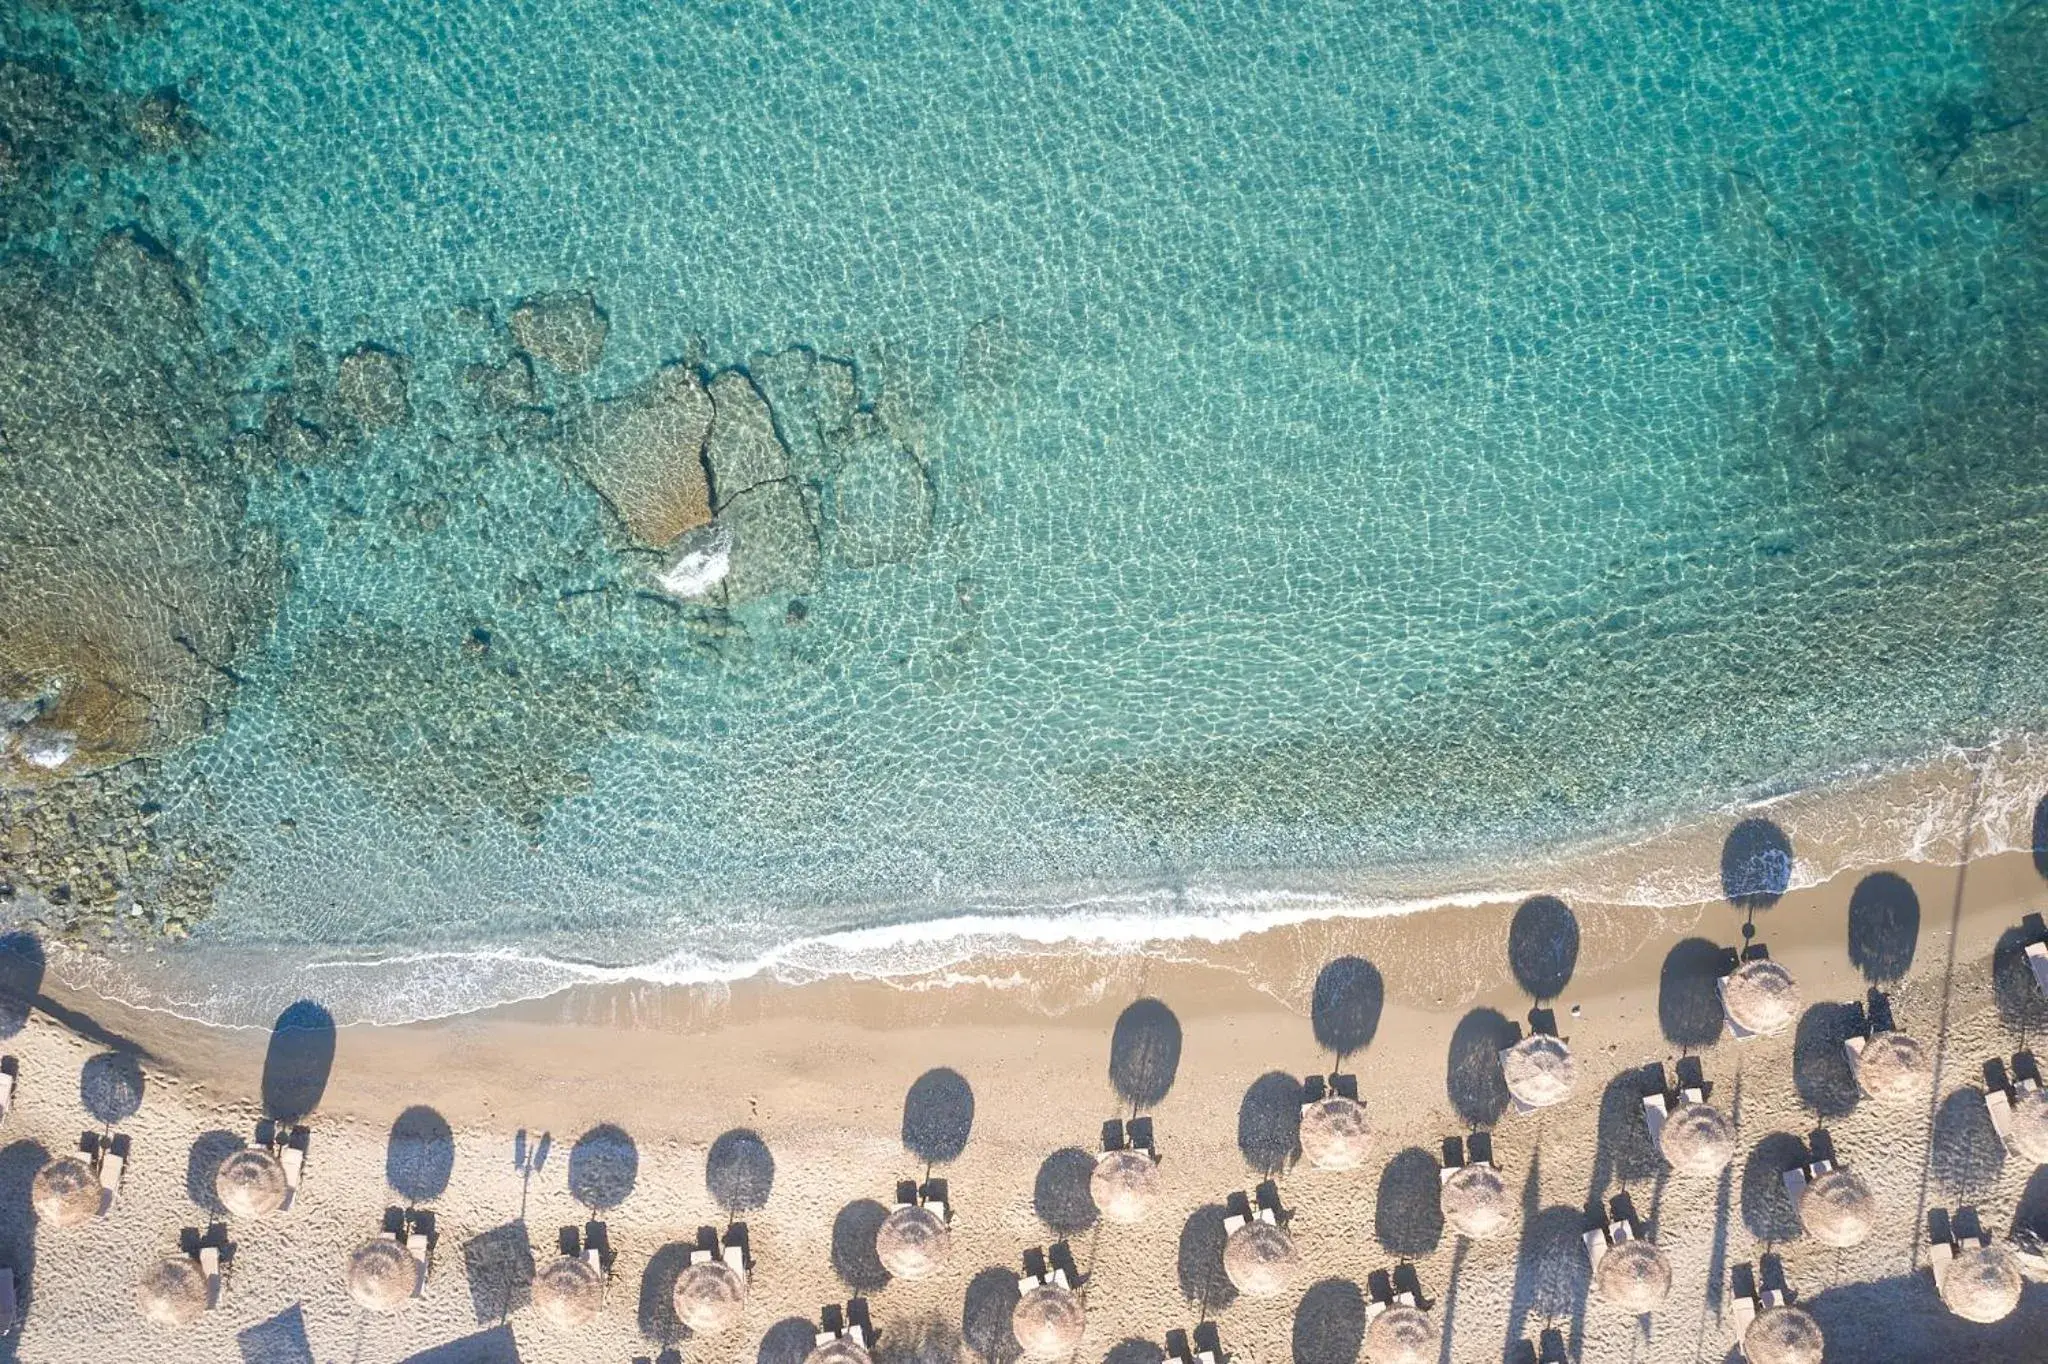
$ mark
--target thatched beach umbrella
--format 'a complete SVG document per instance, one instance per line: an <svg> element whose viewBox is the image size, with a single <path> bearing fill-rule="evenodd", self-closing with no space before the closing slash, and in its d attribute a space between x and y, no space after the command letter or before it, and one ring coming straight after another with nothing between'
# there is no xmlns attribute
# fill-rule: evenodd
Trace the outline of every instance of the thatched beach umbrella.
<svg viewBox="0 0 2048 1364"><path fill-rule="evenodd" d="M357 1304L371 1312L390 1313L403 1308L412 1298L420 1285L421 1267L406 1249L393 1240L380 1237L361 1244L351 1255L347 1265L346 1280L348 1291Z"/></svg>
<svg viewBox="0 0 2048 1364"><path fill-rule="evenodd" d="M1908 1101L1925 1095L1931 1082L1931 1067L1924 1048L1914 1039L1903 1033L1888 1030L1871 1037L1855 1055L1854 1070L1858 1084L1865 1094L1877 1101Z"/></svg>
<svg viewBox="0 0 2048 1364"><path fill-rule="evenodd" d="M1090 1179L1091 1197L1101 1215L1110 1222L1134 1224L1142 1220L1156 1200L1160 1186L1158 1162L1147 1153L1128 1149L1104 1151L1098 1158Z"/></svg>
<svg viewBox="0 0 2048 1364"><path fill-rule="evenodd" d="M162 1258L146 1270L138 1284L138 1305L145 1319L159 1326L178 1327L187 1326L198 1320L207 1311L208 1291L205 1273L190 1258L183 1256Z"/></svg>
<svg viewBox="0 0 2048 1364"><path fill-rule="evenodd" d="M549 1324L560 1330L576 1330L595 1320L603 1306L604 1286L601 1273L585 1260L564 1255L551 1262L536 1275L530 1290L532 1305Z"/></svg>
<svg viewBox="0 0 2048 1364"><path fill-rule="evenodd" d="M1639 1314L1651 1312L1664 1302L1671 1288L1672 1272L1665 1258L1654 1244L1641 1238L1632 1238L1613 1245L1601 1259L1595 1274L1595 1284L1602 1298L1627 1311Z"/></svg>
<svg viewBox="0 0 2048 1364"><path fill-rule="evenodd" d="M1745 1332L1742 1345L1749 1364L1823 1364L1824 1339L1817 1323L1807 1312L1795 1306L1768 1307L1759 1313Z"/></svg>
<svg viewBox="0 0 2048 1364"><path fill-rule="evenodd" d="M1440 1204L1446 1224L1456 1233L1474 1240L1483 1240L1496 1234L1505 1227L1511 1215L1513 1206L1500 1173L1488 1164L1470 1164L1456 1171L1441 1185Z"/></svg>
<svg viewBox="0 0 2048 1364"><path fill-rule="evenodd" d="M2022 1277L2017 1257L2008 1246L1994 1244L1989 1246L1973 1245L1960 1249L1940 1276L1940 1296L1954 1314L1973 1323L1988 1324L2002 1320L2016 1308L2022 1291Z"/></svg>
<svg viewBox="0 0 2048 1364"><path fill-rule="evenodd" d="M1041 1283L1024 1294L1013 1311L1012 1323L1015 1336L1025 1356L1050 1360L1070 1355L1079 1347L1085 1328L1085 1311L1079 1299L1072 1291L1052 1283Z"/></svg>
<svg viewBox="0 0 2048 1364"><path fill-rule="evenodd" d="M697 1334L715 1334L730 1329L740 1321L747 1291L746 1280L726 1264L714 1260L689 1266L678 1276L672 1292L672 1303L677 1319Z"/></svg>
<svg viewBox="0 0 2048 1364"><path fill-rule="evenodd" d="M1807 1183L1798 1201L1798 1215L1806 1231L1824 1244L1837 1248L1850 1248L1861 1244L1871 1234L1876 1214L1875 1198L1865 1182L1851 1170L1834 1169Z"/></svg>
<svg viewBox="0 0 2048 1364"><path fill-rule="evenodd" d="M1367 1364L1435 1364L1440 1352L1440 1337L1432 1317L1417 1308L1404 1305L1395 1305L1378 1314L1368 1327L1365 1344Z"/></svg>
<svg viewBox="0 0 2048 1364"><path fill-rule="evenodd" d="M1273 1224L1254 1219L1230 1234L1225 1246L1223 1261L1227 1277L1241 1292L1251 1297L1272 1297L1284 1292L1291 1282L1297 1263L1296 1251L1288 1233Z"/></svg>
<svg viewBox="0 0 2048 1364"><path fill-rule="evenodd" d="M872 1364L871 1356L863 1346L847 1336L838 1336L813 1349L806 1358L805 1364Z"/></svg>
<svg viewBox="0 0 2048 1364"><path fill-rule="evenodd" d="M2048 1091L2039 1088L2023 1092L2012 1106L2010 1136L2012 1147L2024 1158L2039 1164L2048 1164Z"/></svg>
<svg viewBox="0 0 2048 1364"><path fill-rule="evenodd" d="M1722 992L1725 1012L1736 1025L1753 1034L1768 1035L1780 1032L1794 1021L1800 1009L1800 996L1792 976L1782 965L1768 959L1754 959L1743 963L1725 979Z"/></svg>
<svg viewBox="0 0 2048 1364"><path fill-rule="evenodd" d="M1735 1133L1726 1117L1716 1109L1703 1103L1685 1103L1668 1117L1662 1130L1660 1146L1663 1157L1677 1173L1705 1176L1715 1175L1727 1167L1736 1151Z"/></svg>
<svg viewBox="0 0 2048 1364"><path fill-rule="evenodd" d="M97 1216L101 1206L102 1192L95 1173L86 1161L76 1156L66 1156L50 1160L39 1169L32 1182L32 1204L38 1221L60 1228L79 1226Z"/></svg>
<svg viewBox="0 0 2048 1364"><path fill-rule="evenodd" d="M1372 1128L1364 1105L1343 1095L1332 1095L1304 1108L1299 1127L1299 1141L1304 1156L1315 1169L1331 1171L1351 1170L1364 1162L1371 1150Z"/></svg>
<svg viewBox="0 0 2048 1364"><path fill-rule="evenodd" d="M1509 1092L1524 1105L1534 1108L1551 1106L1569 1097L1576 1080L1576 1064L1566 1044L1558 1038L1538 1033L1522 1039L1502 1055L1503 1075Z"/></svg>
<svg viewBox="0 0 2048 1364"><path fill-rule="evenodd" d="M905 1205L890 1212L877 1229L874 1248L882 1265L893 1276L908 1280L924 1279L934 1273L944 1264L950 1253L950 1231L943 1219L922 1205Z"/></svg>
<svg viewBox="0 0 2048 1364"><path fill-rule="evenodd" d="M217 1170L215 1182L216 1194L222 1205L232 1216L248 1218L262 1217L276 1211L283 1206L287 1190L284 1172L279 1162L265 1150L246 1148L227 1155Z"/></svg>

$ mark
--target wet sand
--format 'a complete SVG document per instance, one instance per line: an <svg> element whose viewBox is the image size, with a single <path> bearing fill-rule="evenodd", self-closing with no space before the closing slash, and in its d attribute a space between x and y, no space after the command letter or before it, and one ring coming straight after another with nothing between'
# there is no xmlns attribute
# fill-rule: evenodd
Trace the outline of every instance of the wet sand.
<svg viewBox="0 0 2048 1364"><path fill-rule="evenodd" d="M1024 1252L1065 1240L1084 1278L1090 1325L1077 1360L1139 1364L1206 1312L1238 1360L1354 1364L1373 1274L1410 1263L1447 1334L1446 1361L1516 1359L1549 1328L1583 1361L1724 1359L1733 1344L1728 1271L1768 1253L1829 1334L1831 1360L2043 1358L2048 1290L2031 1284L2017 1313L1996 1327L1967 1326L1939 1308L1920 1244L1929 1211L1969 1207L2001 1235L2019 1216L2048 1226L2048 1175L2001 1150L1981 1103L1982 1066L2048 1029L2048 1007L2017 967L2015 929L2048 895L2029 852L1855 868L1789 894L1756 916L1760 941L1796 974L1806 1007L1796 1030L1744 1043L1720 1038L1711 977L1745 918L1721 899L1660 911L1581 900L1529 909L1521 899L1395 918L1317 920L1222 944L989 954L924 977L593 989L434 1023L309 1035L216 1030L114 1005L47 980L42 1010L1 1048L20 1061L22 1101L0 1132L0 1225L30 1302L19 1358L69 1362L153 1350L181 1359L429 1361L683 1359L797 1364L822 1306L865 1296L885 1359L1014 1361L1008 1314ZM202 1225L213 1163L290 1088L319 1093L307 1189L289 1213L232 1227L232 1274L223 1307L182 1333L144 1326L132 1303L138 1270ZM140 1050L146 1082L125 1190L109 1220L72 1232L28 1228L25 1189L42 1152L70 1149L93 1120L82 1105L80 1067L110 1048ZM565 1337L507 1302L504 1248L527 1244L542 1261L592 1212L575 1195L602 1199L615 1258L610 1304L595 1328ZM1641 1128L1642 1069L1691 1054L1740 1130L1741 1152L1722 1178L1674 1177L1656 1158ZM366 1317L345 1296L340 1265L404 1192L436 1214L436 1266L425 1296L397 1317ZM687 1241L738 1214L758 1264L741 1328L684 1341L663 1306ZM1883 1212L1867 1244L1836 1252L1800 1234L1778 1176L1817 1127L1874 1188ZM1666 1308L1639 1320L1587 1294L1587 1208L1628 1196L1675 1272ZM1929 1099L1891 1107L1858 1095L1839 1048L1873 975L1884 977L1897 1026L1931 1043L1939 1067ZM1295 1286L1272 1300L1237 1296L1219 1272L1221 1202L1273 1176L1302 1257ZM957 1216L950 1267L925 1282L888 1282L872 1254L872 1230L899 1181L926 1175L947 1179ZM1536 1004L1517 976L1546 990L1580 1067L1574 1097L1534 1116L1507 1112L1492 1053ZM1104 1120L1132 1114L1134 1097L1156 1125L1165 1191L1147 1223L1097 1223L1085 1180ZM1436 1197L1442 1142L1489 1128L1518 1213L1500 1237L1472 1244L1444 1231ZM1342 1065L1376 1124L1376 1152L1358 1171L1322 1173L1293 1160L1302 1080ZM1628 855L1716 865L1728 821ZM528 1182L513 1163L517 1131L551 1134L551 1158ZM1772 811L1804 858L1819 826L1797 806ZM1970 846L2023 846L2027 829L1972 830ZM1946 787L1921 793L1937 813L1956 808Z"/></svg>

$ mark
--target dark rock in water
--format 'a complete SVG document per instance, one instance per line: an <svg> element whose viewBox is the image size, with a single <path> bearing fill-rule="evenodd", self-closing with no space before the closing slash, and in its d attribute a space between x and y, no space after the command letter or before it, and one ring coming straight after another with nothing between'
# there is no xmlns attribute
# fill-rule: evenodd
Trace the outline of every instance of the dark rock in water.
<svg viewBox="0 0 2048 1364"><path fill-rule="evenodd" d="M865 568L913 559L930 540L934 496L922 463L888 439L871 437L854 448L831 485L833 556L848 567Z"/></svg>
<svg viewBox="0 0 2048 1364"><path fill-rule="evenodd" d="M132 129L144 150L157 155L198 149L207 138L209 132L174 86L158 88L139 102L131 120Z"/></svg>
<svg viewBox="0 0 2048 1364"><path fill-rule="evenodd" d="M20 257L0 274L0 413L0 559L9 569L7 610L0 612L0 696L35 703L41 733L68 736L69 756L46 767L59 745L0 755L0 785L44 783L178 747L219 724L238 680L232 660L268 627L278 588L274 545L244 528L245 488L231 448L227 397L200 324L196 300L175 259L145 234L129 229L105 236L83 270L65 270L42 258Z"/></svg>
<svg viewBox="0 0 2048 1364"><path fill-rule="evenodd" d="M341 359L336 384L336 395L345 410L365 429L373 431L403 424L410 416L407 388L407 363L402 355L366 342Z"/></svg>
<svg viewBox="0 0 2048 1364"><path fill-rule="evenodd" d="M720 514L720 522L731 529L734 539L731 567L725 581L726 601L731 605L810 591L819 580L820 554L816 529L797 486L788 480L761 484L735 497Z"/></svg>
<svg viewBox="0 0 2048 1364"><path fill-rule="evenodd" d="M515 345L525 354L571 376L588 373L598 365L608 332L608 319L593 295L587 292L559 292L532 297L519 303L508 320Z"/></svg>
<svg viewBox="0 0 2048 1364"><path fill-rule="evenodd" d="M728 369L714 378L708 391L715 412L705 445L705 462L710 472L715 510L724 510L737 496L764 484L789 478L791 465L777 433L769 405L745 373Z"/></svg>
<svg viewBox="0 0 2048 1364"><path fill-rule="evenodd" d="M785 444L793 474L808 482L821 483L839 468L838 448L845 443L847 431L859 407L854 368L846 362L823 357L806 347L797 347L769 355L755 356L749 363L750 376L772 410L775 427Z"/></svg>
<svg viewBox="0 0 2048 1364"><path fill-rule="evenodd" d="M524 353L515 353L499 366L473 365L465 369L463 378L485 410L500 413L510 413L534 406L540 400L531 361Z"/></svg>
<svg viewBox="0 0 2048 1364"><path fill-rule="evenodd" d="M76 76L60 63L0 58L0 134L6 148L5 173L0 175L0 226L10 233L47 227L53 220L51 191L72 168L105 169L132 154L134 138L123 121L120 98L105 88Z"/></svg>
<svg viewBox="0 0 2048 1364"><path fill-rule="evenodd" d="M654 549L669 546L685 533L711 521L712 512L703 456L706 437L713 424L713 402L694 370L680 364L663 369L640 391L592 405L570 425L561 445L568 461L604 498L636 542Z"/></svg>

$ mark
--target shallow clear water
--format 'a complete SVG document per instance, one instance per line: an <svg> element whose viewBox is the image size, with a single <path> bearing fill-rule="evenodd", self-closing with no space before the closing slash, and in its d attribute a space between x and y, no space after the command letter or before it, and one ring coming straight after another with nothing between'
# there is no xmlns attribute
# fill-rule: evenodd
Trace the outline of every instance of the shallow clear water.
<svg viewBox="0 0 2048 1364"><path fill-rule="evenodd" d="M114 70L131 89L182 79L215 144L188 164L127 171L159 233L204 255L212 325L243 317L280 349L309 332L332 355L371 339L411 357L413 421L348 455L256 480L249 516L279 529L294 577L223 733L174 761L178 817L235 830L244 857L206 937L384 950L512 944L592 960L739 960L827 929L1230 875L1395 888L1439 866L1498 860L2042 719L2041 524L2048 507L2048 265L2035 184L1971 160L1943 175L1942 108L1993 103L1988 3L1173 5L273 3L211 0L120 46ZM505 342L463 315L557 287L592 289L612 320L601 368L550 396L623 392L678 355L722 366L798 343L845 358L930 472L933 533L908 564L827 568L793 623L786 595L698 627L640 591L645 566L611 546L598 497L557 462L479 421L458 377ZM480 626L520 676L488 672L463 645Z"/></svg>

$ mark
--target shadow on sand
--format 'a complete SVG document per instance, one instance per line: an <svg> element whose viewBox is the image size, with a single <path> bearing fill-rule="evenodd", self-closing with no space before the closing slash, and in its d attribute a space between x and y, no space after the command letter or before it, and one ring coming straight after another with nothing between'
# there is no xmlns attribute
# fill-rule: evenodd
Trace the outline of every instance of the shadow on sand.
<svg viewBox="0 0 2048 1364"><path fill-rule="evenodd" d="M1724 896L1733 907L1754 913L1768 910L1782 898L1789 886L1793 864L1793 850L1788 835L1769 819L1751 818L1738 823L1725 839L1721 861L1721 879Z"/></svg>
<svg viewBox="0 0 2048 1364"><path fill-rule="evenodd" d="M876 1235L888 1214L888 1208L874 1199L860 1199L845 1205L836 1216L832 1229L830 1260L835 1274L850 1289L859 1294L878 1292L890 1282L891 1277L879 1258L876 1247Z"/></svg>
<svg viewBox="0 0 2048 1364"><path fill-rule="evenodd" d="M1537 896L1523 902L1512 919L1508 937L1508 953L1511 970L1520 988L1541 1004L1555 999L1563 993L1574 972L1580 949L1580 930L1574 913L1562 900L1549 896Z"/></svg>
<svg viewBox="0 0 2048 1364"><path fill-rule="evenodd" d="M1717 985L1719 978L1735 964L1733 951L1702 938L1687 938L1675 944L1667 954L1660 970L1658 1004L1660 1029L1668 1043L1686 1049L1702 1049L1717 1043L1724 1030L1724 1018Z"/></svg>
<svg viewBox="0 0 2048 1364"><path fill-rule="evenodd" d="M1049 1155L1039 1169L1034 1186L1033 1205L1037 1216L1055 1235L1063 1237L1085 1231L1096 1223L1099 1213L1093 1199L1090 1185L1095 1166L1095 1158L1079 1148L1065 1148Z"/></svg>
<svg viewBox="0 0 2048 1364"><path fill-rule="evenodd" d="M420 1104L404 1110L393 1124L387 1144L386 1177L389 1187L408 1203L425 1203L438 1197L448 1188L456 1153L450 1124L434 1109Z"/></svg>
<svg viewBox="0 0 2048 1364"><path fill-rule="evenodd" d="M1299 1156L1300 1116L1303 1088L1298 1078L1277 1070L1258 1077L1247 1090L1240 1104L1237 1129L1238 1146L1247 1164L1256 1172L1270 1177L1285 1171Z"/></svg>
<svg viewBox="0 0 2048 1364"><path fill-rule="evenodd" d="M1441 1162L1438 1154L1414 1146L1394 1153L1383 1169L1378 1186L1374 1217L1375 1235L1381 1247L1399 1258L1422 1258L1434 1252L1443 1237L1444 1223L1441 1207Z"/></svg>
<svg viewBox="0 0 2048 1364"><path fill-rule="evenodd" d="M903 1145L913 1155L931 1166L955 1160L963 1153L972 1131L976 1103L971 1086L959 1072L943 1067L927 1071L915 1081L905 1096L901 1134Z"/></svg>
<svg viewBox="0 0 2048 1364"><path fill-rule="evenodd" d="M336 1052L336 1026L327 1009L310 1000L300 1000L287 1007L274 1023L265 1056L261 1082L262 1103L266 1115L282 1123L297 1124L316 1111L329 1081Z"/></svg>
<svg viewBox="0 0 2048 1364"><path fill-rule="evenodd" d="M1851 895L1848 918L1848 949L1851 960L1868 984L1881 985L1903 980L1916 955L1921 918L1920 902L1911 884L1893 872L1876 872L1862 878Z"/></svg>
<svg viewBox="0 0 2048 1364"><path fill-rule="evenodd" d="M1311 1004L1312 1031L1318 1044L1334 1053L1339 1062L1369 1047L1377 1032L1385 1000L1384 982L1377 968L1362 958L1347 956L1334 959L1321 969L1313 990Z"/></svg>
<svg viewBox="0 0 2048 1364"><path fill-rule="evenodd" d="M707 1155L706 1186L717 1204L729 1214L737 1214L764 1207L772 1190L775 1174L775 1161L765 1141L752 1129L732 1129L716 1138Z"/></svg>
<svg viewBox="0 0 2048 1364"><path fill-rule="evenodd" d="M1182 1296L1204 1316L1226 1309L1237 1298L1237 1290L1224 1271L1224 1251L1227 1238L1223 1225L1229 1211L1221 1204L1210 1204L1197 1209L1185 1222L1178 1244L1177 1267L1178 1282Z"/></svg>
<svg viewBox="0 0 2048 1364"><path fill-rule="evenodd" d="M961 1334L967 1345L987 1364L1015 1364L1023 1352L1014 1332L1012 1315L1020 1298L1017 1271L1006 1267L994 1266L978 1272L967 1286L963 1301Z"/></svg>
<svg viewBox="0 0 2048 1364"><path fill-rule="evenodd" d="M572 1197L592 1210L600 1212L618 1208L636 1188L639 1163L638 1148L628 1133L614 1124L601 1124L586 1131L573 1146L568 1157L567 1183Z"/></svg>
<svg viewBox="0 0 2048 1364"><path fill-rule="evenodd" d="M1519 1029L1497 1010L1481 1007L1468 1012L1457 1024L1449 1043L1446 1062L1446 1095L1463 1123L1475 1127L1487 1127L1498 1121L1508 1108L1510 1101L1498 1053L1518 1041Z"/></svg>
<svg viewBox="0 0 2048 1364"><path fill-rule="evenodd" d="M12 931L0 935L0 1039L12 1038L24 1028L39 994L46 967L45 953L41 941L33 934L23 931Z"/></svg>
<svg viewBox="0 0 2048 1364"><path fill-rule="evenodd" d="M1182 1029L1174 1012L1160 1000L1145 997L1132 1003L1119 1015L1112 1033L1108 1074L1116 1094L1136 1112L1155 1106L1165 1098L1174 1083L1182 1051Z"/></svg>
<svg viewBox="0 0 2048 1364"><path fill-rule="evenodd" d="M1292 1364L1357 1364L1363 1343L1366 1323L1364 1294L1355 1282L1330 1277L1313 1284L1303 1295L1294 1314L1291 1339Z"/></svg>

